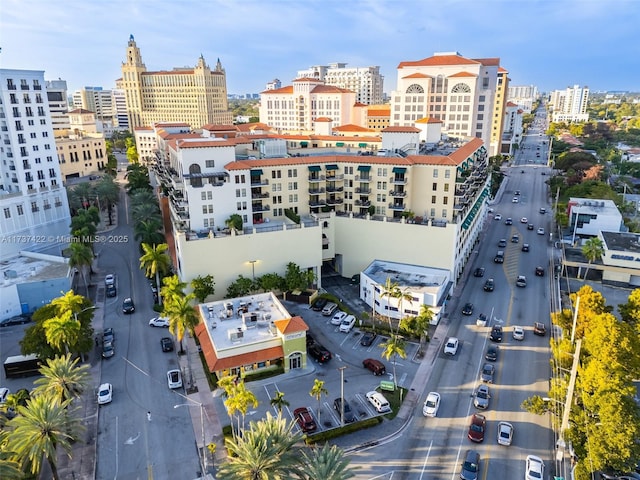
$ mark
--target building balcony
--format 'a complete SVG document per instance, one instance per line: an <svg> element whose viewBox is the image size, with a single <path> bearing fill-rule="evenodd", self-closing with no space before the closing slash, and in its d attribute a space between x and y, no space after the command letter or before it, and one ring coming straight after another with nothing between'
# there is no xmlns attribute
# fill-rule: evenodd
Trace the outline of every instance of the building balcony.
<svg viewBox="0 0 640 480"><path fill-rule="evenodd" d="M405 210L406 206L404 203L405 202L394 202L396 203L392 203L388 204L388 208L392 210Z"/></svg>
<svg viewBox="0 0 640 480"><path fill-rule="evenodd" d="M333 181L344 180L344 174L335 174L333 175L327 175L326 177L326 181Z"/></svg>
<svg viewBox="0 0 640 480"><path fill-rule="evenodd" d="M41 85L34 85L33 88L35 90L40 90L42 89Z"/></svg>
<svg viewBox="0 0 640 480"><path fill-rule="evenodd" d="M391 179L391 183L395 185L406 185L408 181L407 177L404 175L396 175Z"/></svg>
<svg viewBox="0 0 640 480"><path fill-rule="evenodd" d="M370 182L371 180L371 176L369 175L356 175L355 177L355 181L358 182Z"/></svg>
<svg viewBox="0 0 640 480"><path fill-rule="evenodd" d="M311 175L308 177L308 181L311 182L321 182L325 180L325 176L321 175Z"/></svg>
<svg viewBox="0 0 640 480"><path fill-rule="evenodd" d="M323 188L309 188L309 190L308 191L310 195L317 195L321 194L325 192L325 189Z"/></svg>
<svg viewBox="0 0 640 480"><path fill-rule="evenodd" d="M269 180L268 179L264 179L257 177L252 177L251 180L251 188L253 188L270 185L269 184Z"/></svg>
<svg viewBox="0 0 640 480"><path fill-rule="evenodd" d="M21 90L29 90L29 85L21 84Z"/></svg>
<svg viewBox="0 0 640 480"><path fill-rule="evenodd" d="M252 200L260 199L269 198L269 192L252 192Z"/></svg>
<svg viewBox="0 0 640 480"><path fill-rule="evenodd" d="M389 195L393 197L406 197L407 193L407 192L399 190L391 190L390 192L389 190Z"/></svg>
<svg viewBox="0 0 640 480"><path fill-rule="evenodd" d="M327 186L326 189L327 192L341 192L345 189L344 188L343 186L338 186L332 185L334 186Z"/></svg>
<svg viewBox="0 0 640 480"><path fill-rule="evenodd" d="M320 198L309 199L308 205L313 208L322 207L327 205L326 201L324 199Z"/></svg>
<svg viewBox="0 0 640 480"><path fill-rule="evenodd" d="M371 205L371 201L367 200L355 200L354 204L357 206L365 207L369 207Z"/></svg>
<svg viewBox="0 0 640 480"><path fill-rule="evenodd" d="M252 209L253 213L264 212L270 211L270 206L268 205L264 205L260 203L258 204L252 204Z"/></svg>
<svg viewBox="0 0 640 480"><path fill-rule="evenodd" d="M17 88L15 84L8 84L7 87L8 90L16 90L16 88Z"/></svg>
<svg viewBox="0 0 640 480"><path fill-rule="evenodd" d="M329 206L335 205L339 205L344 203L344 199L342 198L334 197L330 197L326 199L326 204Z"/></svg>
<svg viewBox="0 0 640 480"><path fill-rule="evenodd" d="M355 189L355 193L363 195L367 195L371 194L371 189L368 188L358 187Z"/></svg>

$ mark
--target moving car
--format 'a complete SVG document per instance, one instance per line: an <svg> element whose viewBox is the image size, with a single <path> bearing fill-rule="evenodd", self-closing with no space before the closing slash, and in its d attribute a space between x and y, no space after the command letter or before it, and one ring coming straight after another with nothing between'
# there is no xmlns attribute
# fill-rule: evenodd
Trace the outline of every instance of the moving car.
<svg viewBox="0 0 640 480"><path fill-rule="evenodd" d="M345 423L353 423L356 419L352 409L348 401L345 398L344 403L342 398L338 397L338 398L334 399L333 405L335 409L339 416L343 418ZM342 408L345 411L341 412Z"/></svg>
<svg viewBox="0 0 640 480"><path fill-rule="evenodd" d="M527 285L526 278L524 275L519 275L517 278L516 282L516 286L524 288Z"/></svg>
<svg viewBox="0 0 640 480"><path fill-rule="evenodd" d="M528 221L527 217L522 217L520 220L521 223L523 224L527 224L528 222Z"/></svg>
<svg viewBox="0 0 640 480"><path fill-rule="evenodd" d="M529 455L526 457L525 476L525 480L540 480L544 479L544 471L545 465L541 458L533 455Z"/></svg>
<svg viewBox="0 0 640 480"><path fill-rule="evenodd" d="M514 234L511 238L511 242L514 243L519 243L519 236L518 234Z"/></svg>
<svg viewBox="0 0 640 480"><path fill-rule="evenodd" d="M503 218L502 217L501 214L497 214L494 216L494 220L499 221Z"/></svg>
<svg viewBox="0 0 640 480"><path fill-rule="evenodd" d="M545 233L544 227L543 229L542 227L537 229L537 234L540 235L544 235Z"/></svg>
<svg viewBox="0 0 640 480"><path fill-rule="evenodd" d="M377 337L377 334L374 332L366 332L362 337L360 342L361 346L371 346Z"/></svg>
<svg viewBox="0 0 640 480"><path fill-rule="evenodd" d="M490 363L486 363L483 367L481 373L481 378L482 382L489 383L493 383L494 373L495 373L495 369L494 365Z"/></svg>
<svg viewBox="0 0 640 480"><path fill-rule="evenodd" d="M356 319L354 315L349 315L343 319L340 325L339 330L341 333L349 333L352 329L356 323Z"/></svg>
<svg viewBox="0 0 640 480"><path fill-rule="evenodd" d="M502 342L503 332L502 326L498 325L494 325L496 326L493 326L490 335L490 340L496 342Z"/></svg>
<svg viewBox="0 0 640 480"><path fill-rule="evenodd" d="M112 342L103 342L103 346L102 357L105 358L109 358L114 357L115 353L114 347Z"/></svg>
<svg viewBox="0 0 640 480"><path fill-rule="evenodd" d="M439 393L435 392L430 392L427 396L424 403L423 408L423 415L427 417L436 417L440 404L441 397Z"/></svg>
<svg viewBox="0 0 640 480"><path fill-rule="evenodd" d="M109 383L104 383L100 385L98 390L97 399L99 405L107 404L112 401L112 385Z"/></svg>
<svg viewBox="0 0 640 480"><path fill-rule="evenodd" d="M534 225L530 223L530 224L527 225L527 230L534 230Z"/></svg>
<svg viewBox="0 0 640 480"><path fill-rule="evenodd" d="M104 329L102 338L103 342L113 342L114 340L114 332L113 328L109 327Z"/></svg>
<svg viewBox="0 0 640 480"><path fill-rule="evenodd" d="M476 268L474 272L474 277L483 277L485 272L485 268L479 267L480 268Z"/></svg>
<svg viewBox="0 0 640 480"><path fill-rule="evenodd" d="M332 354L319 343L313 343L307 347L307 351L310 356L317 362L321 364L325 363L331 360Z"/></svg>
<svg viewBox="0 0 640 480"><path fill-rule="evenodd" d="M376 376L384 375L386 372L386 368L384 364L380 361L376 359L368 358L363 361L363 366L372 372Z"/></svg>
<svg viewBox="0 0 640 480"><path fill-rule="evenodd" d="M474 307L472 303L468 302L469 303L466 303L462 310L462 314L465 315L469 316L473 314L473 311Z"/></svg>
<svg viewBox="0 0 640 480"><path fill-rule="evenodd" d="M487 409L489 405L490 394L488 385L482 384L478 386L474 395L474 407L481 409Z"/></svg>
<svg viewBox="0 0 640 480"><path fill-rule="evenodd" d="M173 341L170 337L162 337L160 341L161 347L163 352L170 352L174 350L174 346Z"/></svg>
<svg viewBox="0 0 640 480"><path fill-rule="evenodd" d="M513 223L512 218L508 217L505 222L505 225L512 225Z"/></svg>
<svg viewBox="0 0 640 480"><path fill-rule="evenodd" d="M453 356L456 355L458 349L459 343L459 342L458 338L454 337L449 337L444 347L444 354Z"/></svg>
<svg viewBox="0 0 640 480"><path fill-rule="evenodd" d="M492 346L490 345L487 350L485 354L485 358L487 361L491 361L493 362L497 361L498 355L498 349L496 346Z"/></svg>
<svg viewBox="0 0 640 480"><path fill-rule="evenodd" d="M523 328L520 326L514 326L513 328L512 335L514 339L520 341L524 340L525 333Z"/></svg>
<svg viewBox="0 0 640 480"><path fill-rule="evenodd" d="M174 389L181 388L183 384L182 381L182 376L180 370L175 369L167 371L167 376L168 386L170 389Z"/></svg>
<svg viewBox="0 0 640 480"><path fill-rule="evenodd" d="M499 240L498 245L500 247L506 247L507 243L507 240L503 238Z"/></svg>
<svg viewBox="0 0 640 480"><path fill-rule="evenodd" d="M122 312L126 314L134 313L135 311L135 306L133 300L129 297L128 297L123 300Z"/></svg>
<svg viewBox="0 0 640 480"><path fill-rule="evenodd" d="M512 202L513 203L519 203L519 199L517 197L513 197Z"/></svg>
<svg viewBox="0 0 640 480"><path fill-rule="evenodd" d="M380 393L375 391L371 391L365 394L368 401L372 404L378 413L386 413L391 411L390 405L386 398Z"/></svg>
<svg viewBox="0 0 640 480"><path fill-rule="evenodd" d="M489 278L485 283L483 289L484 291L489 292L493 292L495 287L495 283L493 278Z"/></svg>
<svg viewBox="0 0 640 480"><path fill-rule="evenodd" d="M533 333L536 335L541 336L545 336L546 334L546 327L544 323L540 322L535 322L534 324L534 328Z"/></svg>
<svg viewBox="0 0 640 480"><path fill-rule="evenodd" d="M497 441L499 445L510 446L512 442L514 429L511 423L505 422L499 422L498 426Z"/></svg>
<svg viewBox="0 0 640 480"><path fill-rule="evenodd" d="M115 285L113 284L111 285L107 285L106 288L106 296L111 298L117 296L117 289Z"/></svg>
<svg viewBox="0 0 640 480"><path fill-rule="evenodd" d="M522 247L522 251L525 252L529 252L530 250L530 245L526 243L524 243Z"/></svg>
<svg viewBox="0 0 640 480"><path fill-rule="evenodd" d="M475 412L471 419L471 423L468 430L468 437L471 441L479 443L483 441L484 439L486 424L486 420L485 416Z"/></svg>
<svg viewBox="0 0 640 480"><path fill-rule="evenodd" d="M537 266L535 269L535 275L538 276L544 276L544 268L540 266Z"/></svg>
<svg viewBox="0 0 640 480"><path fill-rule="evenodd" d="M169 326L169 321L167 318L161 317L155 317L149 320L149 326L154 327L168 328Z"/></svg>
<svg viewBox="0 0 640 480"><path fill-rule="evenodd" d="M294 416L299 426L304 433L308 433L313 432L317 429L317 425L309 409L305 407L301 407L294 410Z"/></svg>
<svg viewBox="0 0 640 480"><path fill-rule="evenodd" d="M339 311L335 313L330 322L333 325L340 325L343 319L347 317L348 313L341 311Z"/></svg>
<svg viewBox="0 0 640 480"><path fill-rule="evenodd" d="M546 214L546 208L542 207L539 209L539 213L542 214Z"/></svg>
<svg viewBox="0 0 640 480"><path fill-rule="evenodd" d="M463 480L477 480L479 473L479 466L480 456L477 451L471 450L467 450L464 457L460 474L460 478Z"/></svg>
<svg viewBox="0 0 640 480"><path fill-rule="evenodd" d="M484 314L482 313L481 312L476 320L476 325L480 327L485 327L487 323L487 316Z"/></svg>

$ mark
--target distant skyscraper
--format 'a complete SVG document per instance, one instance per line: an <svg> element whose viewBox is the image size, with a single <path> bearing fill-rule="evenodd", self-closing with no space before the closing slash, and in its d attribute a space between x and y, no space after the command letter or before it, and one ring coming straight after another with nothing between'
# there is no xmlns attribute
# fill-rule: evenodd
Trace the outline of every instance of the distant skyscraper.
<svg viewBox="0 0 640 480"><path fill-rule="evenodd" d="M577 84L572 87L568 87L564 90L556 90L551 93L550 103L550 107L552 111L552 122L576 122L587 121L589 117L587 110L590 89L586 86L582 88Z"/></svg>
<svg viewBox="0 0 640 480"><path fill-rule="evenodd" d="M46 88L47 96L52 123L52 128L55 130L65 130L69 129L67 88L67 84L65 80L59 79L58 80L48 81L46 83Z"/></svg>
<svg viewBox="0 0 640 480"><path fill-rule="evenodd" d="M5 240L0 249L0 260L14 256L21 250L40 250L54 247L58 237L69 234L70 217L66 191L63 187L46 91L43 71L0 69L0 120L2 143L0 150L0 232Z"/></svg>
<svg viewBox="0 0 640 480"><path fill-rule="evenodd" d="M306 70L298 71L297 78L311 78L324 81L325 85L332 85L344 89L356 92L356 101L368 105L383 103L383 82L384 78L380 73L379 66L361 67L347 67L345 63L332 63L327 66L313 66Z"/></svg>
<svg viewBox="0 0 640 480"><path fill-rule="evenodd" d="M157 122L186 122L196 129L211 124L231 124L233 116L228 108L227 97L226 74L219 59L212 71L201 55L197 64L194 68L176 68L170 71L148 71L142 60L141 54L132 34L127 45L126 61L122 63L122 78L118 83L125 93L130 129L143 126L149 126Z"/></svg>
<svg viewBox="0 0 640 480"><path fill-rule="evenodd" d="M81 109L88 110L95 113L97 120L106 121L113 121L114 114L112 90L105 90L101 87L94 87L88 86L74 92L73 97L74 109Z"/></svg>
<svg viewBox="0 0 640 480"><path fill-rule="evenodd" d="M278 89L282 87L281 81L277 78L267 83L265 89L268 90L274 90Z"/></svg>
<svg viewBox="0 0 640 480"><path fill-rule="evenodd" d="M539 93L536 86L531 85L529 86L509 86L507 99L517 105L526 113L531 113L534 103L539 97Z"/></svg>
<svg viewBox="0 0 640 480"><path fill-rule="evenodd" d="M113 89L112 91L114 112L114 126L119 130L129 130L129 126L127 112L125 92L121 89Z"/></svg>

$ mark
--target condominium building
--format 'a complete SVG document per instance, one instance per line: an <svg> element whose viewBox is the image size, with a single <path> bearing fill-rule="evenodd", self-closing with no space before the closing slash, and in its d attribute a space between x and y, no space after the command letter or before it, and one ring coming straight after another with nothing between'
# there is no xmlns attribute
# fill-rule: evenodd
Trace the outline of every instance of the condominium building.
<svg viewBox="0 0 640 480"><path fill-rule="evenodd" d="M511 102L507 102L504 115L505 120L504 122L500 154L507 156L514 155L515 150L522 140L523 136L523 110L516 104Z"/></svg>
<svg viewBox="0 0 640 480"><path fill-rule="evenodd" d="M588 121L589 117L587 111L589 95L589 87L581 87L577 84L564 90L556 90L551 93L549 104L552 114L552 122L583 122Z"/></svg>
<svg viewBox="0 0 640 480"><path fill-rule="evenodd" d="M74 109L82 109L94 112L97 120L112 122L115 114L114 108L112 90L106 90L100 87L87 86L79 90L76 90L73 94L73 101Z"/></svg>
<svg viewBox="0 0 640 480"><path fill-rule="evenodd" d="M225 138L184 134L158 139L158 163L152 171L168 193L162 203L166 214L172 218L176 266L183 280L188 281L197 276L215 272L217 289L222 293L241 274L261 275L273 272L283 274L289 261L315 273L319 284L321 265L328 264L346 278L360 272L376 258L445 269L454 281L460 276L478 238L486 211L485 205L489 192L488 157L482 141L476 138L465 139L454 145L446 143L441 151L435 148L426 155L416 153L423 130L415 127L390 127L383 132L377 155L363 154L356 146L349 151L342 148L304 148L295 135L241 135ZM228 218L237 214L244 220L242 230L229 229ZM332 145L358 142L358 138L334 137ZM259 152L279 150L281 155L266 157ZM396 147L414 145L410 155ZM422 128L439 128L440 123L430 123Z"/></svg>
<svg viewBox="0 0 640 480"><path fill-rule="evenodd" d="M95 113L82 109L77 109L69 112L70 130L56 132L55 143L62 176L65 180L92 175L105 168L108 160L106 151L105 136L97 131Z"/></svg>
<svg viewBox="0 0 640 480"><path fill-rule="evenodd" d="M391 94L391 126L404 126L413 125L416 120L426 117L431 117L443 121L443 133L451 137L480 137L488 147L490 156L500 152L500 143L508 78L506 70L500 67L498 58L468 59L455 52L442 52L421 60L400 62L397 71L397 90Z"/></svg>
<svg viewBox="0 0 640 480"><path fill-rule="evenodd" d="M209 124L231 124L233 119L228 107L227 96L226 74L219 59L212 71L201 55L194 68L178 68L168 71L147 71L139 49L132 34L127 45L126 60L122 64L122 79L118 81L118 87L124 89L126 100L129 128L148 126L156 122L188 122L194 129Z"/></svg>
<svg viewBox="0 0 640 480"><path fill-rule="evenodd" d="M360 67L347 67L345 63L332 63L327 66L313 66L306 70L298 71L297 78L311 78L322 81L327 85L332 85L344 89L356 92L356 101L367 105L380 104L383 102L383 90L384 78L380 73L380 66Z"/></svg>
<svg viewBox="0 0 640 480"><path fill-rule="evenodd" d="M129 124L128 120L126 102L126 98L124 90L118 89L113 89L112 91L114 112L114 127L118 130L122 131L129 130Z"/></svg>
<svg viewBox="0 0 640 480"><path fill-rule="evenodd" d="M69 110L67 94L67 84L65 80L60 79L46 82L46 90L53 130L69 130L69 123L68 112Z"/></svg>
<svg viewBox="0 0 640 480"><path fill-rule="evenodd" d="M52 122L48 104L43 71L0 69L0 136L2 140L0 147L0 231L2 235L0 253L0 260L16 255L21 250L42 250L56 246L49 240L69 233L70 217L66 192L62 185L60 168L56 152Z"/></svg>
<svg viewBox="0 0 640 480"><path fill-rule="evenodd" d="M532 112L534 103L541 97L536 86L532 85L527 86L509 86L507 100L517 105L527 114Z"/></svg>

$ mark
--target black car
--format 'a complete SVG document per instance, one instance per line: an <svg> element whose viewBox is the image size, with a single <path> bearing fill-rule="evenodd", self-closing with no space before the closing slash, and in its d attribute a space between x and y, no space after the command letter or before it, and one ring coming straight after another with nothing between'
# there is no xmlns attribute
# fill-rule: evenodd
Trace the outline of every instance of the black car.
<svg viewBox="0 0 640 480"><path fill-rule="evenodd" d="M377 337L377 334L374 332L366 332L362 337L360 343L363 346L371 346Z"/></svg>
<svg viewBox="0 0 640 480"><path fill-rule="evenodd" d="M487 350L485 356L485 360L493 362L497 361L498 353L498 348L494 346L489 346Z"/></svg>
<svg viewBox="0 0 640 480"><path fill-rule="evenodd" d="M325 363L331 360L332 354L326 349L321 345L317 343L312 343L307 349L309 355L317 362L321 364Z"/></svg>
<svg viewBox="0 0 640 480"><path fill-rule="evenodd" d="M538 265L535 269L535 275L538 276L544 276L544 272L545 272L543 267L539 266Z"/></svg>
<svg viewBox="0 0 640 480"><path fill-rule="evenodd" d="M343 404L342 398L336 398L333 404L335 409L339 416L343 415L344 421L346 423L351 423L355 421L355 416L352 410L350 405L346 399ZM341 415L341 408L344 404L344 411Z"/></svg>
<svg viewBox="0 0 640 480"><path fill-rule="evenodd" d="M496 325L492 327L492 328L490 336L490 340L496 342L501 342L503 337L503 331L502 326L498 325Z"/></svg>
<svg viewBox="0 0 640 480"><path fill-rule="evenodd" d="M524 252L528 252L530 251L530 247L529 244L525 243L524 245L523 243L522 250Z"/></svg>
<svg viewBox="0 0 640 480"><path fill-rule="evenodd" d="M490 292L494 291L495 285L494 280L492 279L488 279L485 283L483 288L485 292Z"/></svg>
<svg viewBox="0 0 640 480"><path fill-rule="evenodd" d="M133 300L128 297L124 299L123 304L123 308L122 306L123 313L128 314L135 312L135 306Z"/></svg>
<svg viewBox="0 0 640 480"><path fill-rule="evenodd" d="M102 339L104 343L109 342L113 342L114 340L114 332L113 328L109 327L110 328L105 328L103 331L103 335Z"/></svg>
<svg viewBox="0 0 640 480"><path fill-rule="evenodd" d="M327 304L328 300L324 298L319 298L313 303L312 308L315 311L321 311L324 307Z"/></svg>
<svg viewBox="0 0 640 480"><path fill-rule="evenodd" d="M16 316L6 319L0 321L0 327L5 327L24 324L28 323L32 321L31 317L27 315L18 315L20 316Z"/></svg>
<svg viewBox="0 0 640 480"><path fill-rule="evenodd" d="M117 289L115 285L116 284L106 285L106 296L109 297L116 297L117 295Z"/></svg>
<svg viewBox="0 0 640 480"><path fill-rule="evenodd" d="M528 224L527 226L527 230L534 230L534 225L532 224Z"/></svg>
<svg viewBox="0 0 640 480"><path fill-rule="evenodd" d="M476 268L474 272L474 277L483 277L485 272L485 268L479 267L481 268Z"/></svg>
<svg viewBox="0 0 640 480"><path fill-rule="evenodd" d="M465 315L469 316L473 314L474 305L473 304L468 302L469 303L466 303L462 310L462 314Z"/></svg>
<svg viewBox="0 0 640 480"><path fill-rule="evenodd" d="M314 343L315 343L315 340L311 333L308 330L306 333L306 346L308 347Z"/></svg>
<svg viewBox="0 0 640 480"><path fill-rule="evenodd" d="M170 352L174 350L174 346L173 341L170 337L162 337L160 341L161 347L163 352Z"/></svg>

